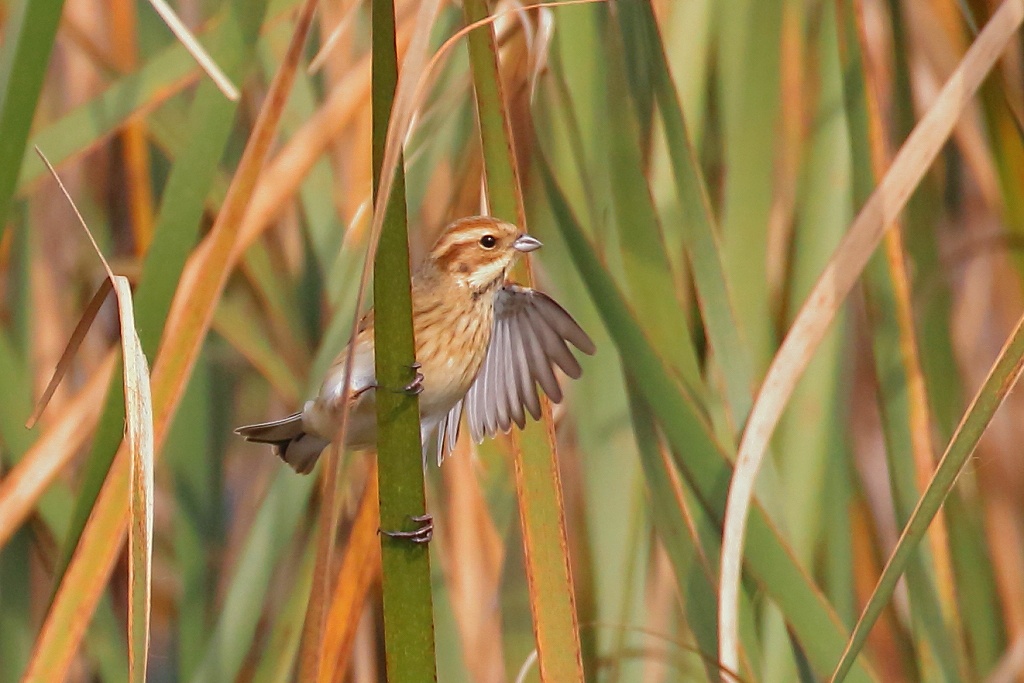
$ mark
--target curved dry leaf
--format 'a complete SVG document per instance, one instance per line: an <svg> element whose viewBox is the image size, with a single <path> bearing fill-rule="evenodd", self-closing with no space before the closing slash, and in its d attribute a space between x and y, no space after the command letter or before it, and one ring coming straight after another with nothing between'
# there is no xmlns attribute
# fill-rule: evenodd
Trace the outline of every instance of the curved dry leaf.
<svg viewBox="0 0 1024 683"><path fill-rule="evenodd" d="M306 0L301 9L288 51L268 91L221 210L213 226L202 268L189 280L180 282L176 297L191 302L176 325L168 325L153 371L152 387L154 420L153 439L155 447L162 445L177 405L181 398L213 316L213 311L228 277L229 256L270 147L302 53L316 5L315 0ZM130 466L123 444L113 462L65 575L34 645L26 679L44 681L63 680L104 589L126 533Z"/></svg>
<svg viewBox="0 0 1024 683"><path fill-rule="evenodd" d="M129 541L128 584L130 598L128 604L128 621L129 679L134 683L145 683L150 635L154 497L154 439L152 399L148 364L136 331L130 286L126 278L117 275L114 282L118 303L124 373L124 384L126 431L125 438L130 456Z"/></svg>
<svg viewBox="0 0 1024 683"><path fill-rule="evenodd" d="M31 415L26 422L26 428L31 429L36 423L52 397L63 377L66 373L80 345L113 286L112 279L105 279L101 284L87 306L73 332L46 388L38 401Z"/></svg>
<svg viewBox="0 0 1024 683"><path fill-rule="evenodd" d="M949 137L965 108L1024 19L1024 0L1005 0L979 35L931 107L906 140L883 179L858 214L801 309L768 370L743 436L727 501L722 552L719 613L720 665L734 671L739 663L738 608L740 572L747 517L758 472L772 434L799 379L841 305L890 224L895 219Z"/></svg>
<svg viewBox="0 0 1024 683"><path fill-rule="evenodd" d="M136 330L130 284L126 277L114 275L71 196L48 160L37 146L36 151L53 176L90 241L108 276L107 285L100 287L75 330L32 421L44 407L71 360L111 287L117 297L123 366L126 418L126 445L130 458L132 495L128 506L131 525L131 552L129 557L128 580L131 597L128 606L129 673L132 682L145 683L148 657L152 563L153 495L153 425L149 370ZM74 647L50 652L36 648L29 663L25 680L34 680L54 662L66 669L74 653ZM72 632L86 628L91 614L72 613L66 616L68 622L54 620L52 611L47 620L58 628L65 623L75 624ZM102 586L95 586L97 599Z"/></svg>

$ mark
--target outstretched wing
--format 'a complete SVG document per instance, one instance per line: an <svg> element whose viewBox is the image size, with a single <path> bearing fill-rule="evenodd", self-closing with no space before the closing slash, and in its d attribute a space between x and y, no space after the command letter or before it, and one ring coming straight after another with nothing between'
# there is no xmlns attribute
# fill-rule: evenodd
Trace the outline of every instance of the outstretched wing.
<svg viewBox="0 0 1024 683"><path fill-rule="evenodd" d="M596 351L592 340L564 309L545 293L507 283L496 295L494 320L491 338L485 359L464 400L471 436L477 442L500 431L507 432L513 423L522 428L526 421L526 411L539 420L541 413L537 385L557 404L563 396L554 371L555 365L573 380L581 375L580 365L569 348L568 342L589 356ZM457 404L439 429L439 447L442 439L454 444L458 418L464 407Z"/></svg>

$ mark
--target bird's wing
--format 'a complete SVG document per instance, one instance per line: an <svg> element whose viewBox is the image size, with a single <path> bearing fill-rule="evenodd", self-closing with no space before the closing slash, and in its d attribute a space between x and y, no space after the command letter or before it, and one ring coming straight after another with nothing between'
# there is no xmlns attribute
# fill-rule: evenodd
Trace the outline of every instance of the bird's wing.
<svg viewBox="0 0 1024 683"><path fill-rule="evenodd" d="M454 450L460 430L460 422L464 404L464 400L459 400L437 426L436 437L436 455L438 467L440 466L445 456ZM425 469L430 445L429 439L423 438L423 461Z"/></svg>
<svg viewBox="0 0 1024 683"><path fill-rule="evenodd" d="M596 351L592 341L565 309L544 293L512 284L506 284L495 296L492 334L484 361L464 400L471 437L479 443L486 436L492 436L500 430L506 433L514 422L521 428L525 426L527 410L535 419L540 419L541 411L536 385L555 403L561 402L562 393L554 372L555 365L573 379L580 377L581 369L567 342L589 355ZM455 427L463 407L457 404L446 422L448 442L454 444Z"/></svg>

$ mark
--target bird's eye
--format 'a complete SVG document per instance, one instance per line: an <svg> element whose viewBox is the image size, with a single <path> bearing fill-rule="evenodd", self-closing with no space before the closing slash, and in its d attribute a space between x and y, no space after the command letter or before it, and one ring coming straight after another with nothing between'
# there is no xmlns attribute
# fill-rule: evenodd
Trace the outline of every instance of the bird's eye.
<svg viewBox="0 0 1024 683"><path fill-rule="evenodd" d="M497 239L492 235L488 234L483 236L480 240L480 244L483 248L488 249L493 249L497 243Z"/></svg>

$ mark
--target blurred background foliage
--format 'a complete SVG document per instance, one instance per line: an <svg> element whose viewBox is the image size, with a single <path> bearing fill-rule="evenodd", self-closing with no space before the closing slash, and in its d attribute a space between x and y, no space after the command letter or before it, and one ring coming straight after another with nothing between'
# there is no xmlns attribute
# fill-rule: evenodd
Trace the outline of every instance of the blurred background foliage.
<svg viewBox="0 0 1024 683"><path fill-rule="evenodd" d="M715 588L728 467L758 386L791 321L881 172L870 135L897 150L997 3L945 0L621 0L523 11L519 2L492 2L500 66L530 232L546 243L533 260L535 281L575 315L599 348L554 414L586 680L616 682L706 680L717 675ZM133 280L137 331L152 365L165 334L174 293L195 269L294 26L297 0L181 0L173 6L243 95L231 103L203 73L148 3L135 0L7 0L0 3L0 386L0 681L18 681L39 652L39 634L123 435L123 391L110 359L118 335L114 305L105 306L37 428L22 426L104 273L31 145L54 162L115 270ZM292 680L313 569L319 490L260 448L234 438L232 427L289 413L308 397L348 336L369 227L371 186L369 5L357 0L324 1L239 235L229 278L156 466L151 681ZM740 613L743 681L821 680L829 674L928 476L1022 309L1020 242L1024 229L1024 44L1017 35L912 198L898 226L902 241L886 243L847 302L788 405L757 488ZM1012 395L984 438L858 660L856 681L1019 680L1024 670L1024 479L1021 399ZM473 445L464 437L454 458L428 470L428 503L438 527L431 549L438 681L537 681L530 605L509 440ZM434 69L404 147L412 259L416 262L448 220L482 211L483 162L468 52L461 42ZM332 681L383 681L373 458L355 453L343 461L337 583L325 633ZM79 555L105 587L81 643L68 643L69 680L127 681L125 554L110 566L83 544ZM431 52L466 23L461 5L444 1L424 25L417 1L396 1L399 59L414 35L429 32Z"/></svg>

